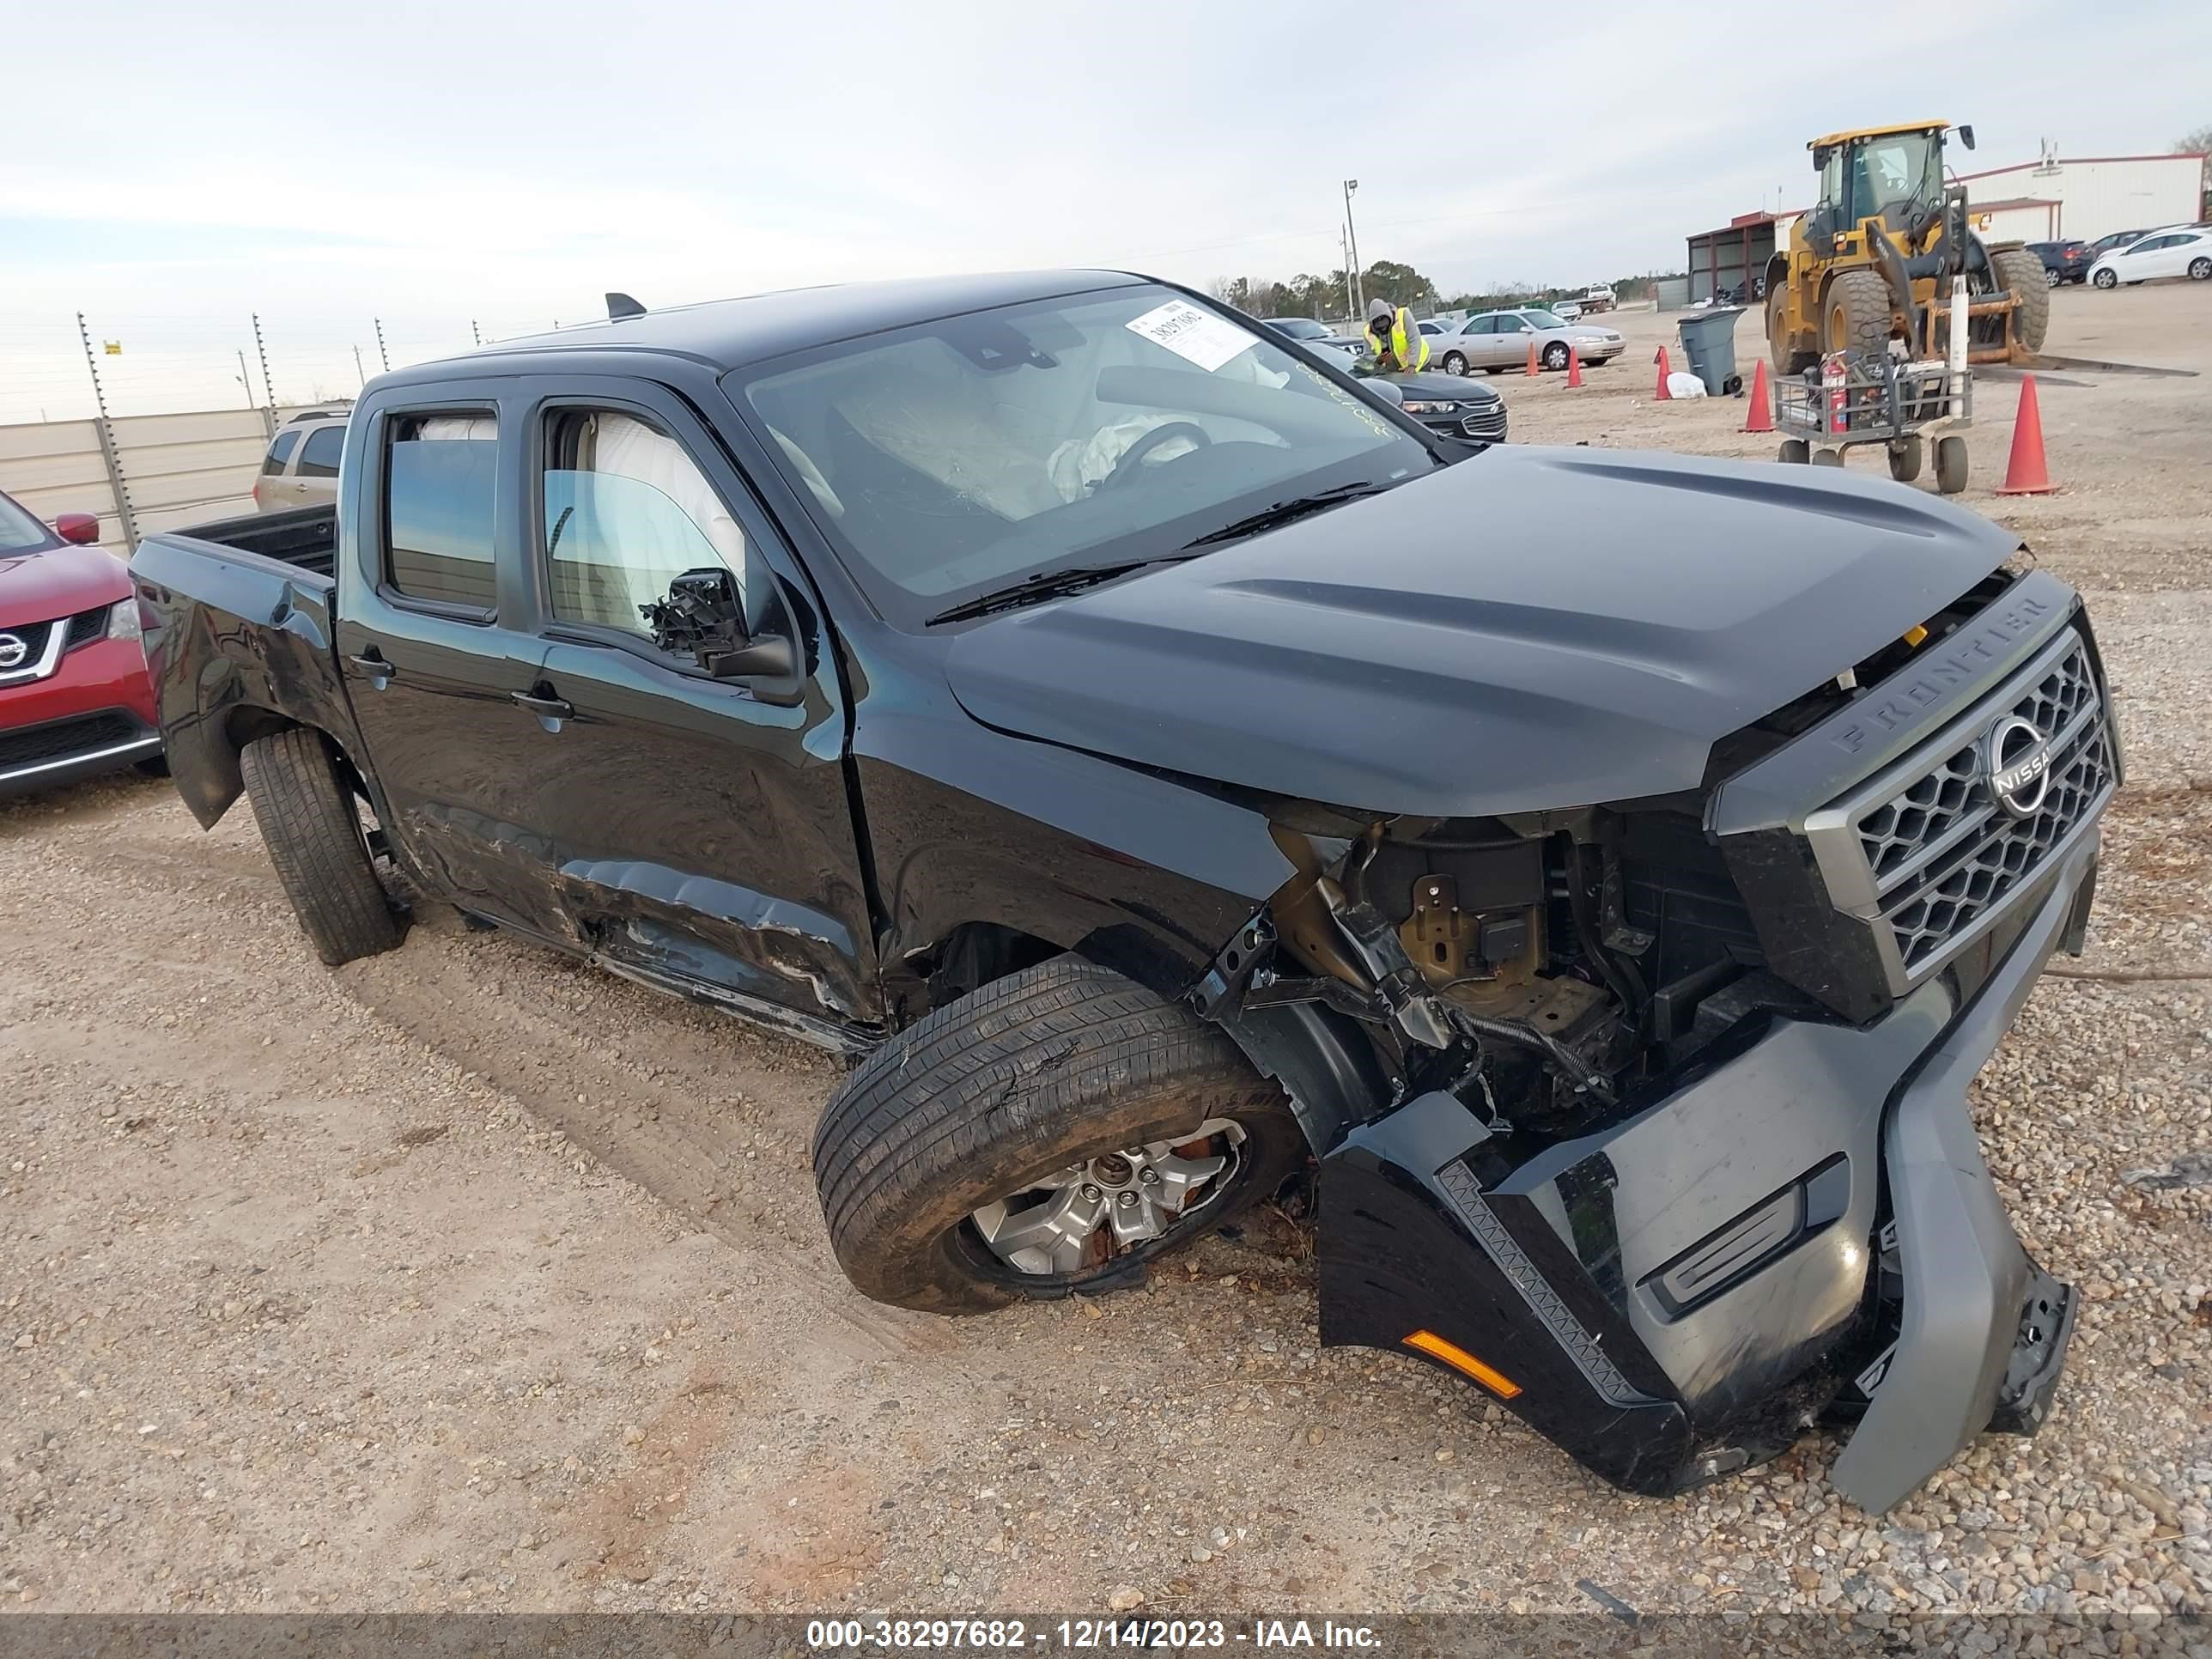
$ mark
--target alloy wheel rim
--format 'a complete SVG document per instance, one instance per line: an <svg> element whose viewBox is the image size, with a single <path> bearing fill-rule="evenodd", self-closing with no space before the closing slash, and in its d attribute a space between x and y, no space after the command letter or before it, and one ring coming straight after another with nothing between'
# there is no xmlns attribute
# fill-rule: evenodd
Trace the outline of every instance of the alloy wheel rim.
<svg viewBox="0 0 2212 1659"><path fill-rule="evenodd" d="M1106 1153L1054 1172L973 1212L969 1218L986 1246L1003 1265L1021 1274L1042 1276L1079 1273L1165 1237L1193 1221L1225 1193L1243 1164L1247 1132L1231 1119L1208 1119L1189 1133Z"/></svg>

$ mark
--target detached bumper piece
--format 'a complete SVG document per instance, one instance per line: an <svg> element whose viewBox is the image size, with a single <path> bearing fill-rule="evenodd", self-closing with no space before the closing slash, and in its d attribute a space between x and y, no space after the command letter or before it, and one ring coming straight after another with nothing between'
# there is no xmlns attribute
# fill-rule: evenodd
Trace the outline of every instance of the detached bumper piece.
<svg viewBox="0 0 2212 1659"><path fill-rule="evenodd" d="M2075 933L2094 873L2092 838L2008 916L1978 983L1952 975L1923 985L1871 1027L1771 1019L1680 1088L1609 1127L1568 1141L1496 1133L1450 1093L1427 1093L1351 1133L1322 1165L1321 1340L1414 1352L1462 1375L1603 1478L1630 1492L1662 1496L1775 1456L1825 1414L1861 1417L1831 1473L1837 1489L1870 1512L1890 1509L1984 1430L2031 1433L2046 1419L2077 1309L2073 1291L2037 1269L2015 1238L1975 1138L1965 1090L2017 1014L2049 953Z"/></svg>

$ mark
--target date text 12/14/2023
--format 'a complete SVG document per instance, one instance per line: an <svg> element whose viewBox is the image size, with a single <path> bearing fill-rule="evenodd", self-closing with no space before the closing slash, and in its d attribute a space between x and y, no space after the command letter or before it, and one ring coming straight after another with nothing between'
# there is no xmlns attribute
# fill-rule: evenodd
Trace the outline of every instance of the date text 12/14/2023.
<svg viewBox="0 0 2212 1659"><path fill-rule="evenodd" d="M1035 1648L1075 1651L1122 1650L1180 1651L1202 1648L1316 1649L1373 1651L1381 1646L1381 1636L1369 1626L1298 1619L1258 1620L1240 1629L1222 1620L1122 1618L1030 1620L1016 1619L836 1620L810 1621L805 1632L809 1648L830 1653L939 1650L1010 1652Z"/></svg>

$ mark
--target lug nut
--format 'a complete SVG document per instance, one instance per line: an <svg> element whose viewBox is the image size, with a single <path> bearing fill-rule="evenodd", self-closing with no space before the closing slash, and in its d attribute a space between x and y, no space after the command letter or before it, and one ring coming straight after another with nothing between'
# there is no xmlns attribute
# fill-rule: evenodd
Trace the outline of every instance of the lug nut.
<svg viewBox="0 0 2212 1659"><path fill-rule="evenodd" d="M1158 1170L1148 1167L1142 1171L1141 1181L1146 1185L1157 1185L1161 1182L1161 1177Z"/></svg>
<svg viewBox="0 0 2212 1659"><path fill-rule="evenodd" d="M1119 1203L1123 1207L1134 1207L1139 1201L1138 1195L1133 1192L1124 1192L1120 1195Z"/></svg>
<svg viewBox="0 0 2212 1659"><path fill-rule="evenodd" d="M1086 1201L1097 1201L1101 1196L1101 1189L1094 1184L1085 1183L1080 1188L1080 1196Z"/></svg>

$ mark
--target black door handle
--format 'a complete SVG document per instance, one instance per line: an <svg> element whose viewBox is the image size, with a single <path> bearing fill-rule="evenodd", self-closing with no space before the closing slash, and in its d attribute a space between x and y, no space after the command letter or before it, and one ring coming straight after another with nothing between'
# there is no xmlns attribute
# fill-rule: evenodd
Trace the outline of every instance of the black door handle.
<svg viewBox="0 0 2212 1659"><path fill-rule="evenodd" d="M534 692L517 691L509 693L513 701L543 719L563 720L574 717L574 710L571 703L557 697L537 696Z"/></svg>
<svg viewBox="0 0 2212 1659"><path fill-rule="evenodd" d="M375 690L382 690L397 672L391 664L373 652L350 657L348 660L368 678Z"/></svg>

